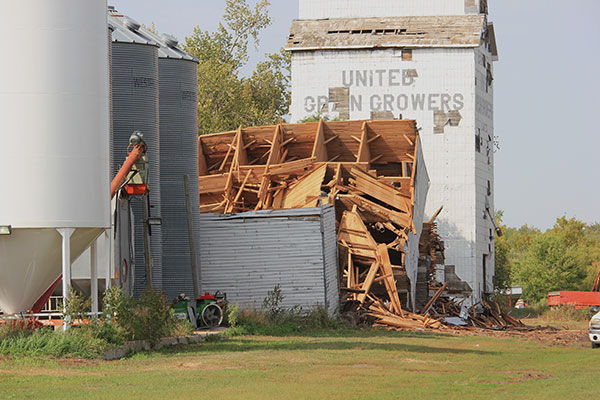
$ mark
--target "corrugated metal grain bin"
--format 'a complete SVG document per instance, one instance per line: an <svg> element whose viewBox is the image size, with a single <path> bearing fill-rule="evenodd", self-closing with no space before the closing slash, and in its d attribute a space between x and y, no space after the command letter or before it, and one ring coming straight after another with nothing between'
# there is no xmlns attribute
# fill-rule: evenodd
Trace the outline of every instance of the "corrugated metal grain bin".
<svg viewBox="0 0 600 400"><path fill-rule="evenodd" d="M201 248L201 276L202 290L213 292L219 290L225 292L230 303L239 304L240 308L260 308L267 293L279 284L284 297L282 307L302 306L305 310L325 305L331 314L339 305L339 285L337 259L337 238L334 206L327 205L321 208L258 211L232 215L200 214Z"/></svg>
<svg viewBox="0 0 600 400"><path fill-rule="evenodd" d="M191 269L193 256L198 260L199 242L199 220L197 156L197 78L197 60L177 47L177 39L169 35L159 35L144 29L145 34L160 45L158 52L159 60L160 146L161 174L161 206L163 249L163 290L169 298L173 298L183 292L192 294L194 289ZM184 174L189 176L190 193L195 249L196 254L191 254L190 238L188 228L188 219L184 186Z"/></svg>
<svg viewBox="0 0 600 400"><path fill-rule="evenodd" d="M112 36L113 43L112 48L113 138L112 148L113 154L112 176L126 159L129 138L133 131L140 130L143 134L148 148L150 199L150 215L155 218L160 217L160 156L159 109L158 44L140 30L140 25L131 19L120 14L115 10L109 8L109 22L114 28ZM136 199L131 203L135 218L135 275L136 279L134 292L137 296L145 286L145 271L142 230L142 206L141 199ZM153 266L153 287L162 288L162 243L161 226L151 226L150 244Z"/></svg>

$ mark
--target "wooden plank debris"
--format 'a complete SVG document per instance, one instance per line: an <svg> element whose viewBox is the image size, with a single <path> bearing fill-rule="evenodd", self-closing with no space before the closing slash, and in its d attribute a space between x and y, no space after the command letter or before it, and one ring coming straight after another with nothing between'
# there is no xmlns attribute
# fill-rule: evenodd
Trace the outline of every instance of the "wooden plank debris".
<svg viewBox="0 0 600 400"><path fill-rule="evenodd" d="M344 311L355 312L379 326L397 329L445 329L443 324L431 315L420 315L407 312L410 283L404 264L406 245L410 232L416 232L414 225L416 162L420 162L418 156L419 136L415 121L339 121L321 122L298 124L281 124L273 126L243 128L233 131L199 137L201 172L199 179L201 212L237 213L250 210L308 208L330 203L336 205L340 262L339 278ZM207 169L205 165L217 165Z"/></svg>

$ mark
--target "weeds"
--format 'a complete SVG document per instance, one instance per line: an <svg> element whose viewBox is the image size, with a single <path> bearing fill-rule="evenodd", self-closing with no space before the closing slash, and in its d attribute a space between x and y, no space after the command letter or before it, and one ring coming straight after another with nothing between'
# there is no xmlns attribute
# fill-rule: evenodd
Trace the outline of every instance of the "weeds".
<svg viewBox="0 0 600 400"><path fill-rule="evenodd" d="M52 357L56 358L68 356L86 358L95 358L102 354L107 348L107 342L101 339L90 336L89 331L75 330L69 333L55 332L48 328L42 328L35 331L28 333L23 332L13 336L5 338L0 341L0 354L16 357L30 356L31 357Z"/></svg>
<svg viewBox="0 0 600 400"><path fill-rule="evenodd" d="M48 328L43 328L33 331L25 321L14 321L0 326L0 354L12 356L51 357L63 357L67 356L89 358L94 358L106 351L109 346L120 345L129 340L147 340L154 344L163 337L188 335L193 330L189 321L179 321L174 318L172 309L162 294L152 291L146 291L138 301L117 288L111 288L105 294L103 307L105 313L99 318L93 318L77 326L72 326L67 333L54 332ZM73 291L66 305L67 314L73 320L83 321L89 309L89 301Z"/></svg>
<svg viewBox="0 0 600 400"><path fill-rule="evenodd" d="M251 309L240 310L238 305L228 305L226 310L227 318L230 327L226 333L227 336L249 335L267 335L276 336L319 331L344 329L351 327L348 323L338 318L331 317L324 307L319 307L309 310L305 310L298 305L287 309L282 306L284 297L278 284L273 290L268 292L261 310Z"/></svg>
<svg viewBox="0 0 600 400"><path fill-rule="evenodd" d="M577 309L572 306L563 305L565 306L558 306L549 308L539 314L540 321L547 322L560 322L583 321L587 321L591 318L591 314L589 309Z"/></svg>

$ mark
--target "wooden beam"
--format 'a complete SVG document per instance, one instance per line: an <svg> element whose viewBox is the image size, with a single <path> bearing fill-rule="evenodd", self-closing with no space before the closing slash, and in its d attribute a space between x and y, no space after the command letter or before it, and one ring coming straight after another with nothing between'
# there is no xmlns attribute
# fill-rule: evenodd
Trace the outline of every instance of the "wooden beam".
<svg viewBox="0 0 600 400"><path fill-rule="evenodd" d="M384 282L388 292L388 294L392 308L397 314L402 313L402 309L398 294L397 285L393 273L393 269L392 269L387 246L384 244L378 244L378 254L381 265L382 274L389 277L383 281Z"/></svg>
<svg viewBox="0 0 600 400"><path fill-rule="evenodd" d="M362 125L362 135L360 140L359 138L359 151L357 157L357 162L363 162L370 163L371 159L371 155L370 148L368 142L368 126L366 120Z"/></svg>
<svg viewBox="0 0 600 400"><path fill-rule="evenodd" d="M358 295L357 300L362 304L363 304L368 294L375 279L375 277L380 268L380 264L376 261L376 262L372 263L366 278L361 288L361 290L365 292Z"/></svg>
<svg viewBox="0 0 600 400"><path fill-rule="evenodd" d="M206 159L202 143L201 137L198 137L197 141L198 163L198 176L203 176L208 174L208 171Z"/></svg>
<svg viewBox="0 0 600 400"><path fill-rule="evenodd" d="M407 198L397 189L393 186L382 182L369 174L357 168L353 168L350 172L351 178L349 186L369 196L373 197L390 206L407 214L411 215L411 199Z"/></svg>
<svg viewBox="0 0 600 400"><path fill-rule="evenodd" d="M374 141L382 137L380 134L376 134L375 136L368 140L368 142L369 144Z"/></svg>
<svg viewBox="0 0 600 400"><path fill-rule="evenodd" d="M321 118L318 125L314 143L313 147L312 156L316 161L324 162L328 161L327 149L325 141L324 130L324 123Z"/></svg>
<svg viewBox="0 0 600 400"><path fill-rule="evenodd" d="M336 136L335 133L333 136L326 140L325 140L324 144L326 145L333 141L334 141L334 140L339 138L337 134Z"/></svg>
<svg viewBox="0 0 600 400"><path fill-rule="evenodd" d="M446 281L443 286L439 288L426 305L421 313L422 314L426 314L431 308L442 294L449 284Z"/></svg>
<svg viewBox="0 0 600 400"><path fill-rule="evenodd" d="M225 213L227 214L232 213L235 209L236 204L238 203L242 195L246 185L249 178L252 173L252 170L249 170L244 179L233 201L227 207Z"/></svg>
<svg viewBox="0 0 600 400"><path fill-rule="evenodd" d="M257 140L252 140L252 141L245 145L244 148L245 149L247 149L256 143L257 143Z"/></svg>
<svg viewBox="0 0 600 400"><path fill-rule="evenodd" d="M237 140L237 138L241 131L241 124L237 131L229 148L223 161L219 169L219 171L222 171L224 168L230 155L231 151L233 148Z"/></svg>
<svg viewBox="0 0 600 400"><path fill-rule="evenodd" d="M297 208L307 208L316 207L321 193L321 189L327 170L327 166L324 165L304 177L294 185L287 190L283 201L282 208L286 209Z"/></svg>
<svg viewBox="0 0 600 400"><path fill-rule="evenodd" d="M246 149L243 140L243 131L240 125L236 137L235 153L233 159L232 166L232 170L239 170L239 167L243 165L247 165L248 161Z"/></svg>
<svg viewBox="0 0 600 400"><path fill-rule="evenodd" d="M442 205L434 214L427 223L432 224L435 220L440 214L443 210L444 206Z"/></svg>
<svg viewBox="0 0 600 400"><path fill-rule="evenodd" d="M380 159L385 155L382 154L380 154L376 156L368 161L370 164L374 163Z"/></svg>
<svg viewBox="0 0 600 400"><path fill-rule="evenodd" d="M283 141L283 130L281 124L278 124L275 128L273 138L271 142L271 147L268 159L264 169L264 172L261 180L261 184L258 195L258 201L255 210L260 210L265 206L271 181L269 174L268 175L271 164L276 164L280 162L281 156L281 145Z"/></svg>

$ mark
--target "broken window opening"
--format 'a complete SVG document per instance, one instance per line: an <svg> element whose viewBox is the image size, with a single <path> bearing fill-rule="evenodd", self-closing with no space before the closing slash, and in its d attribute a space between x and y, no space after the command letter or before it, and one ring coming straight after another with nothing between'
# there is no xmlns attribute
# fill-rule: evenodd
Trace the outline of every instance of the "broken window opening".
<svg viewBox="0 0 600 400"><path fill-rule="evenodd" d="M475 137L475 147L476 151L480 153L481 151L481 136L479 132ZM480 132L480 129L479 130Z"/></svg>

